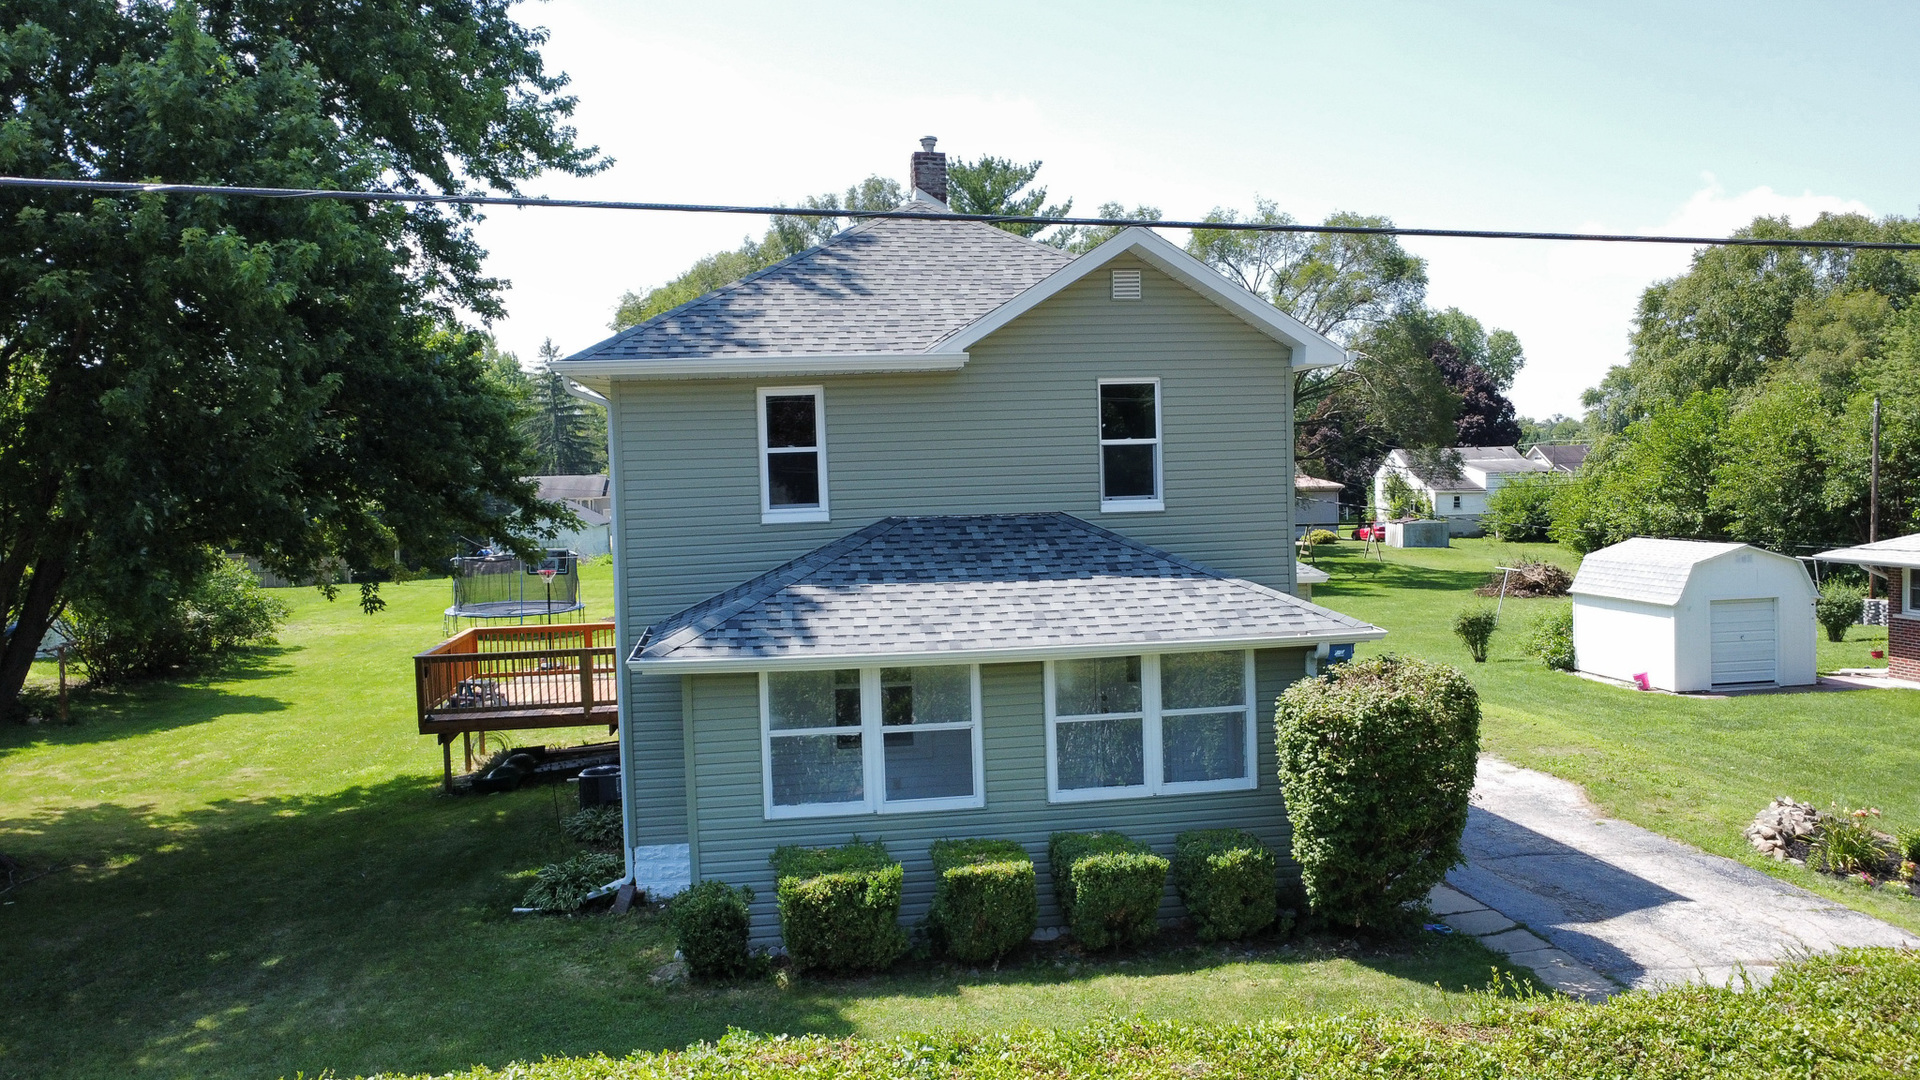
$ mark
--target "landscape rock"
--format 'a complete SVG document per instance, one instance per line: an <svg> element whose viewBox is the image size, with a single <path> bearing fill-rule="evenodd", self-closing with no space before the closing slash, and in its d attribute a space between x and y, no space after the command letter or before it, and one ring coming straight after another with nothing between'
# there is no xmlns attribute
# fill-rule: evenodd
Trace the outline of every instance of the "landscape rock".
<svg viewBox="0 0 1920 1080"><path fill-rule="evenodd" d="M1799 802L1786 796L1776 798L1754 818L1743 834L1757 851L1777 860L1803 862L1824 815L1811 804Z"/></svg>
<svg viewBox="0 0 1920 1080"><path fill-rule="evenodd" d="M649 981L654 984L674 984L684 982L689 978L689 967L685 961L675 961L658 967L650 977Z"/></svg>

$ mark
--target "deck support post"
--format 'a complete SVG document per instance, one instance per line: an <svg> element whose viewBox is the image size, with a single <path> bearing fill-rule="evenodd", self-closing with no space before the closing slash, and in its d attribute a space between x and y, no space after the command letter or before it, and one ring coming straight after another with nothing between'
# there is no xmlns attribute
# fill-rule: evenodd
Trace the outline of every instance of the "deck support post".
<svg viewBox="0 0 1920 1080"><path fill-rule="evenodd" d="M443 733L438 737L443 751L443 793L452 794L451 774L451 745L452 737L451 733Z"/></svg>

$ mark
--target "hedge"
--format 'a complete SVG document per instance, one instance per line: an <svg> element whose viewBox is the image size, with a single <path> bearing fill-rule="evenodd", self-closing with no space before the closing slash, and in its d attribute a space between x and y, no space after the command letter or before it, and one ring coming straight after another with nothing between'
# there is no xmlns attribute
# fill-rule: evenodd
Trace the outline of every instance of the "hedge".
<svg viewBox="0 0 1920 1080"><path fill-rule="evenodd" d="M936 882L928 917L928 931L936 950L962 963L994 962L1029 939L1037 927L1036 871L1031 857L1018 843L1002 839L938 840L929 850Z"/></svg>
<svg viewBox="0 0 1920 1080"><path fill-rule="evenodd" d="M802 1075L817 1080L867 1080L901 1075L986 1080L1020 1077L1207 1077L1212 1080L1405 1078L1409 1080L1476 1080L1487 1077L1658 1077L1662 1080L1716 1080L1723 1077L1856 1077L1913 1075L1920 1059L1920 952L1890 949L1850 949L1781 966L1769 984L1742 990L1689 985L1624 994L1597 1006L1561 998L1476 994L1452 1023L1365 1014L1234 1023L1109 1018L1056 1030L1025 1026L970 1033L953 1031L875 1039L733 1033L716 1042L617 1059L596 1055L470 1070L438 1080L765 1080Z"/></svg>
<svg viewBox="0 0 1920 1080"><path fill-rule="evenodd" d="M840 973L882 970L895 961L907 948L906 935L898 924L903 874L901 865L890 859L882 843L855 841L841 848L779 847L769 857L778 881L776 891L784 944L796 970L818 969Z"/></svg>
<svg viewBox="0 0 1920 1080"><path fill-rule="evenodd" d="M1096 950L1151 940L1158 930L1157 913L1169 868L1168 860L1152 852L1147 846L1115 832L1063 833L1052 834L1049 845L1050 868L1055 893L1074 939L1086 948Z"/></svg>
<svg viewBox="0 0 1920 1080"><path fill-rule="evenodd" d="M1237 829L1191 830L1177 836L1171 870L1178 890L1193 919L1196 934L1201 941L1238 940L1272 926L1278 914L1277 887L1277 860L1272 850L1250 833Z"/></svg>
<svg viewBox="0 0 1920 1080"><path fill-rule="evenodd" d="M699 977L724 978L748 973L752 965L748 947L750 932L750 907L754 894L750 888L731 886L719 880L706 880L678 894L667 905L666 916L676 938L676 944L692 975Z"/></svg>
<svg viewBox="0 0 1920 1080"><path fill-rule="evenodd" d="M1457 668L1389 655L1342 664L1326 675L1294 683L1280 697L1275 718L1279 776L1293 832L1292 855L1300 865L1308 901L1316 916L1346 926L1388 926L1405 920L1406 905L1419 903L1463 857L1460 846L1477 765L1480 708L1475 688Z"/></svg>

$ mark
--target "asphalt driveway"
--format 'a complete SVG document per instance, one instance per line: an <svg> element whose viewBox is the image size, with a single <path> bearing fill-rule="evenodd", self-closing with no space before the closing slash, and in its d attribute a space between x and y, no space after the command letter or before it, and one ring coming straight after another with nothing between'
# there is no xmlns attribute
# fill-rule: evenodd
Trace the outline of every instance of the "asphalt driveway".
<svg viewBox="0 0 1920 1080"><path fill-rule="evenodd" d="M1725 986L1743 971L1757 982L1770 978L1776 966L1796 956L1848 946L1920 946L1919 937L1721 856L1710 855L1595 811L1574 783L1482 756L1463 846L1468 860L1434 896L1434 911L1460 931L1473 934L1570 992L1596 998L1610 989L1591 976L1595 972L1621 987L1646 988L1675 982L1702 981Z"/></svg>

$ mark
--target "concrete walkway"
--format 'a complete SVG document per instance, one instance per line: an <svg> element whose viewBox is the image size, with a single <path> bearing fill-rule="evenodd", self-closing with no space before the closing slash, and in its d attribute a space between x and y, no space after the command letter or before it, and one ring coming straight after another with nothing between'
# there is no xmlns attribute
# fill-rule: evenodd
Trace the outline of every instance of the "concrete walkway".
<svg viewBox="0 0 1920 1080"><path fill-rule="evenodd" d="M1710 855L1628 823L1601 817L1573 783L1482 756L1462 847L1469 862L1433 893L1434 912L1461 932L1473 934L1563 991L1592 1000L1620 987L1647 988L1677 982L1736 983L1741 970L1758 983L1769 979L1777 965L1799 955L1847 946L1920 946L1920 938L1724 857Z"/></svg>

